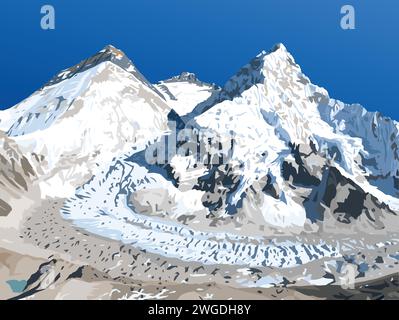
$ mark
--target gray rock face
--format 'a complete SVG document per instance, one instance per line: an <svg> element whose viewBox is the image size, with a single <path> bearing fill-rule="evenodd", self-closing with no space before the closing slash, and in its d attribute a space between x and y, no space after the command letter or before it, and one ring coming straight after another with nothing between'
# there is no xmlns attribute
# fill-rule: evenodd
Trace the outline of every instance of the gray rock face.
<svg viewBox="0 0 399 320"><path fill-rule="evenodd" d="M23 194L28 193L33 180L36 178L36 173L33 167L27 157L21 153L16 143L11 138L7 137L4 133L0 132L0 201L0 216L6 216L13 210L10 200L20 198Z"/></svg>
<svg viewBox="0 0 399 320"><path fill-rule="evenodd" d="M200 83L199 79L197 77L194 73L186 72L182 72L180 75L176 76L164 81L165 82L185 82L196 83Z"/></svg>
<svg viewBox="0 0 399 320"><path fill-rule="evenodd" d="M390 209L388 205L380 202L376 197L363 190L357 183L350 179L345 177L330 161L326 159L311 146L301 145L291 145L291 150L294 157L295 161L284 161L282 167L282 174L285 180L291 185L296 187L308 189L310 191L301 204L306 208L308 218L312 221L323 221L326 215L332 216L338 223L349 224L357 220L362 216L373 225L374 228L379 229L386 228L381 219L387 215L396 215L394 211ZM298 195L304 195L303 191L298 191Z"/></svg>
<svg viewBox="0 0 399 320"><path fill-rule="evenodd" d="M0 200L0 216L6 216L11 212L12 208L8 203L1 199Z"/></svg>
<svg viewBox="0 0 399 320"><path fill-rule="evenodd" d="M282 165L282 175L285 180L291 180L294 185L300 185L308 187L313 186L317 186L321 183L317 176L317 172L312 173L308 170L308 166L305 164L309 161L306 158L310 156L312 153L308 155L300 152L300 145L290 144L291 152L294 157L295 161L284 161ZM316 168L320 170L320 167ZM313 170L315 169L313 166Z"/></svg>
<svg viewBox="0 0 399 320"><path fill-rule="evenodd" d="M364 191L364 190L351 180L346 178L334 167L327 168L326 180L322 202L329 210L330 214L332 214L337 221L348 224L356 220L361 216L365 216L372 223L375 228L380 229L385 227L381 220L382 217L391 214L395 214L386 204L382 203L374 196Z"/></svg>

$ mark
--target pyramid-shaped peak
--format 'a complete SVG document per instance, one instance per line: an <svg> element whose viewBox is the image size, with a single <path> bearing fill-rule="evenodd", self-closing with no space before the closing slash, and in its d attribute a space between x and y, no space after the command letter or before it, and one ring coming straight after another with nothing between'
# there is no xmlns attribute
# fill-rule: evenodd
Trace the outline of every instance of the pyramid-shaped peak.
<svg viewBox="0 0 399 320"><path fill-rule="evenodd" d="M252 86L265 81L265 70L271 70L275 73L278 73L282 63L286 63L298 68L293 57L282 43L278 43L272 47L272 49L268 51L263 51L260 53L247 64L240 69L225 85L222 92L230 99L240 94Z"/></svg>
<svg viewBox="0 0 399 320"><path fill-rule="evenodd" d="M275 45L268 51L263 50L262 52L257 55L255 59L264 58L268 56L279 56L284 59L288 58L286 57L291 57L292 59L292 55L289 52L286 47L283 43L279 43Z"/></svg>
<svg viewBox="0 0 399 320"><path fill-rule="evenodd" d="M120 51L119 49L114 46L110 44L106 46L100 51Z"/></svg>
<svg viewBox="0 0 399 320"><path fill-rule="evenodd" d="M264 50L260 53L240 70L247 69L251 72L262 72L262 69L267 68L277 68L278 66L271 61L286 61L294 66L296 65L294 57L290 54L286 47L281 43L277 43L279 44L274 45L271 50L267 51Z"/></svg>
<svg viewBox="0 0 399 320"><path fill-rule="evenodd" d="M140 81L145 85L155 91L159 96L163 98L162 94L139 72L130 59L126 56L124 52L115 47L111 45L107 45L101 50L89 58L82 61L74 66L62 71L59 73L43 87L54 85L63 81L71 78L80 73L84 72L101 64L108 62L113 64L117 66L136 77Z"/></svg>
<svg viewBox="0 0 399 320"><path fill-rule="evenodd" d="M275 52L279 51L284 52L288 52L288 51L286 47L283 43L279 43L275 45L271 50L271 52Z"/></svg>
<svg viewBox="0 0 399 320"><path fill-rule="evenodd" d="M126 57L125 53L121 50L117 48L112 45L108 45L102 49L99 53L100 54L111 55L117 58L121 58Z"/></svg>
<svg viewBox="0 0 399 320"><path fill-rule="evenodd" d="M45 86L53 85L60 82L65 80L71 78L77 74L88 70L101 64L105 62L110 62L120 67L126 71L132 73L136 75L138 73L135 67L130 59L126 56L124 52L111 45L108 45L92 56L69 68L62 71L56 75L53 79L48 82Z"/></svg>

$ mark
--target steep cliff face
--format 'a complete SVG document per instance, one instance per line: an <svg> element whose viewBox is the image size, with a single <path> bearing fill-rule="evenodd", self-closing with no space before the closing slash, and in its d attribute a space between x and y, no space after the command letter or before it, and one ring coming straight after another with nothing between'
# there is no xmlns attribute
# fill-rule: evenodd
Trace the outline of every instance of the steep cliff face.
<svg viewBox="0 0 399 320"><path fill-rule="evenodd" d="M30 161L20 150L17 144L3 132L0 132L0 212L0 216L7 216L13 209L12 200L22 199L28 196L33 182L37 179L37 170L35 167L41 162L37 157L37 161L33 160L34 164L32 165Z"/></svg>

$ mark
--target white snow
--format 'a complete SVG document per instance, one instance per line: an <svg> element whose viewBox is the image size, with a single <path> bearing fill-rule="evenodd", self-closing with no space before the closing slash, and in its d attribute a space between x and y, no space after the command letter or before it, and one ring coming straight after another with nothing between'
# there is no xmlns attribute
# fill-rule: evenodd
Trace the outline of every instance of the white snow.
<svg viewBox="0 0 399 320"><path fill-rule="evenodd" d="M168 104L181 116L186 115L192 111L197 105L206 100L217 90L213 86L203 83L194 83L186 81L177 81L173 82L161 82L156 85L157 89L162 92ZM172 97L165 93L165 86L172 95L174 96Z"/></svg>
<svg viewBox="0 0 399 320"><path fill-rule="evenodd" d="M270 169L277 178L282 162L289 153L288 143L307 144L312 140L320 150L336 147L342 159L335 158L335 164L343 175L357 182L368 192L395 208L399 208L399 199L383 193L364 179L365 172L361 165L360 153L371 157L376 156L378 174L395 174L399 165L399 161L393 161L398 156L398 151L391 148L391 144L384 143L394 134L393 142L399 143L397 123L391 120L381 120L378 124L378 137L373 137L371 127L367 125L372 114L367 114L363 108L356 106L348 106L330 99L326 90L312 84L282 44L269 53L263 52L230 79L220 94L225 99L194 119L200 127L210 129L222 136L231 136L231 131L235 138L237 147L234 149L233 160L245 159L242 173L245 179L233 200L238 201L240 194L258 178L264 176ZM305 219L305 210L289 199L290 190L283 190L288 202L277 204L270 200L266 201L264 215L268 222L275 226L284 227L291 225L303 226ZM231 92L241 92L230 100ZM370 172L377 170L369 168ZM331 114L326 110L331 110Z"/></svg>
<svg viewBox="0 0 399 320"><path fill-rule="evenodd" d="M167 118L170 108L159 96L133 75L110 62L104 62L71 78L37 92L18 105L6 111L10 124L9 133L19 145L23 152L45 156L44 168L48 180L42 183L42 196L70 196L72 190L86 181L95 173L97 163L107 163L115 156L136 147L144 146L161 135L167 130Z"/></svg>

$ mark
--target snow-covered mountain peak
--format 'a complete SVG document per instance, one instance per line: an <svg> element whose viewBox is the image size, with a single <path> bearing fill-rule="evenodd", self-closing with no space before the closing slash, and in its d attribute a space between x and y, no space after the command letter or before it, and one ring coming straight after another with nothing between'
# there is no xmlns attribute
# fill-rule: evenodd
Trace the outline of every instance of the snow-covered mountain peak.
<svg viewBox="0 0 399 320"><path fill-rule="evenodd" d="M43 170L47 177L62 182L63 187L57 190L62 192L68 189L72 190L96 170L96 163L108 162L116 154L123 153L125 149L138 148L154 140L167 129L167 117L171 109L157 89L142 76L123 52L111 46L108 46L95 55L61 73L48 84L14 107L1 112L0 130L4 131L18 143L22 151L36 154L44 158ZM46 194L57 188L44 189L48 185L44 185L42 191ZM68 163L68 170L63 171L64 163Z"/></svg>
<svg viewBox="0 0 399 320"><path fill-rule="evenodd" d="M108 45L92 56L69 68L64 70L59 73L45 85L42 89L56 84L68 79L70 79L81 73L98 66L103 63L112 63L123 69L125 71L130 73L136 77L140 81L153 90L157 92L158 95L164 98L162 94L142 75L129 58L124 52L111 45Z"/></svg>
<svg viewBox="0 0 399 320"><path fill-rule="evenodd" d="M282 43L277 43L277 44L273 46L273 47L270 51L269 53L276 52L278 52L288 54L288 50L284 44Z"/></svg>
<svg viewBox="0 0 399 320"><path fill-rule="evenodd" d="M313 84L284 46L280 44L268 52L262 52L243 67L228 81L219 94L196 108L193 113L193 118L200 128L212 129L219 135L229 137L233 131L236 146L232 157L237 160L246 159L246 164L243 168L245 180L239 190L244 190L260 177L271 173L277 180L281 178L281 168L286 167L287 157L296 148L309 148L318 154L321 163L339 168L341 173L356 182L362 188L377 198L388 204L393 208L398 208L399 171L398 130L395 122L384 119L373 113L369 113L359 105L348 105L332 99L326 90ZM279 189L287 200L291 191L279 181ZM240 199L241 195L238 191L233 199ZM249 154L255 155L253 160L248 158ZM381 195L380 190L386 194Z"/></svg>
<svg viewBox="0 0 399 320"><path fill-rule="evenodd" d="M283 43L279 43L275 45L268 51L264 50L263 50L259 53L257 57L265 57L272 54L277 55L279 55L283 57L291 54Z"/></svg>
<svg viewBox="0 0 399 320"><path fill-rule="evenodd" d="M187 72L182 72L181 74L173 77L169 79L164 81L165 82L199 82L199 80L196 75L195 73Z"/></svg>
<svg viewBox="0 0 399 320"><path fill-rule="evenodd" d="M214 95L196 107L190 115L191 119L196 117L223 101L243 98L246 95L252 96L251 101L256 97L265 96L278 95L272 99L276 103L276 99L286 101L282 104L291 103L287 100L296 100L289 97L294 93L302 97L306 100L321 99L322 96L328 99L328 92L322 88L312 85L310 79L303 74L301 68L283 44L278 44L268 51L262 51L241 68L226 83L217 95ZM264 88L256 94L252 91L257 89ZM277 104L269 101L268 106L274 106Z"/></svg>
<svg viewBox="0 0 399 320"><path fill-rule="evenodd" d="M199 104L209 99L214 94L220 91L220 89L217 85L204 82L199 79L194 73L188 72L182 72L181 74L166 80L161 81L155 86L163 95L168 103L180 116L184 116L188 114Z"/></svg>
<svg viewBox="0 0 399 320"><path fill-rule="evenodd" d="M301 72L300 67L296 64L294 59L283 44L277 44L269 51L263 51L260 53L247 64L240 69L226 84L223 89L224 94L228 97L231 98L238 96L243 92L252 86L258 84L263 84L265 80L269 80L273 81L283 73L290 76L294 76Z"/></svg>
<svg viewBox="0 0 399 320"><path fill-rule="evenodd" d="M125 56L124 52L110 44L106 46L99 52L106 52L115 55L116 57L120 56L119 57Z"/></svg>
<svg viewBox="0 0 399 320"><path fill-rule="evenodd" d="M216 84L212 83L208 83L200 80L195 73L187 72L185 71L177 75L170 78L159 82L159 84L168 84L187 83L197 85L197 86L212 87L216 90L217 89L221 89Z"/></svg>
<svg viewBox="0 0 399 320"><path fill-rule="evenodd" d="M135 69L134 65L128 57L120 50L110 45L109 45L104 48L92 56L80 62L79 63L60 72L48 82L45 86L50 86L58 83L65 80L73 77L80 73L97 66L105 62L111 62L117 65L126 71L131 72Z"/></svg>

